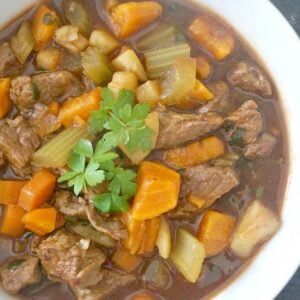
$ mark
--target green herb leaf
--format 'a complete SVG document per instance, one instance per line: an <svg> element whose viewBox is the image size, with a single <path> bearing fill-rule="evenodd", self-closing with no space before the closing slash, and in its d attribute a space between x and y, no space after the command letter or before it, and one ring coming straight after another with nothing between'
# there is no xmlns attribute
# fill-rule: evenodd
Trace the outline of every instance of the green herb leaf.
<svg viewBox="0 0 300 300"><path fill-rule="evenodd" d="M74 192L77 197L84 189L85 187L85 178L84 174L80 174L73 178L68 182L68 186L70 187L74 187Z"/></svg>
<svg viewBox="0 0 300 300"><path fill-rule="evenodd" d="M93 146L91 142L89 140L85 139L81 139L77 144L74 149L74 152L77 154L85 156L89 158L92 158L93 156Z"/></svg>
<svg viewBox="0 0 300 300"><path fill-rule="evenodd" d="M85 156L80 154L78 154L73 151L72 151L68 161L68 167L72 170L76 172L82 173L84 171L85 167Z"/></svg>
<svg viewBox="0 0 300 300"><path fill-rule="evenodd" d="M92 160L91 160L88 165L85 171L85 175L84 173L86 183L90 186L93 187L94 187L98 184L102 183L105 179L105 175L103 170L99 170L100 165L99 164Z"/></svg>
<svg viewBox="0 0 300 300"><path fill-rule="evenodd" d="M98 195L94 197L93 202L94 206L99 210L105 213L107 213L111 211L111 205L112 201L111 194L109 193L105 193L107 194Z"/></svg>
<svg viewBox="0 0 300 300"><path fill-rule="evenodd" d="M79 172L71 171L69 172L67 172L60 177L58 178L58 182L60 183L66 181L67 181L80 174Z"/></svg>

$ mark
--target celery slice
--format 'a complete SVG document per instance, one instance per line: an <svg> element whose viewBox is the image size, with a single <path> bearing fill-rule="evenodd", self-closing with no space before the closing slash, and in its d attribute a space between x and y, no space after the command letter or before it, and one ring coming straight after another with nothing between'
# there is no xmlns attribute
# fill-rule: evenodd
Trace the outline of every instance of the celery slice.
<svg viewBox="0 0 300 300"><path fill-rule="evenodd" d="M95 47L89 47L81 54L82 56L82 63L84 70L84 74L92 81L97 85L104 84L105 84L111 81L113 73L111 63L106 55L100 51L101 50Z"/></svg>
<svg viewBox="0 0 300 300"><path fill-rule="evenodd" d="M33 158L31 163L36 166L44 167L48 168L53 167L53 168L65 166L68 160L69 154L79 140L88 136L87 128L78 126L79 127L70 127L64 130L57 135L51 140L47 143L44 146L34 153Z"/></svg>
<svg viewBox="0 0 300 300"><path fill-rule="evenodd" d="M146 66L148 75L151 79L154 79L160 77L164 71L167 71L178 57L190 57L190 53L191 49L188 44L181 44L174 46L165 48L157 50L152 50L145 53Z"/></svg>
<svg viewBox="0 0 300 300"><path fill-rule="evenodd" d="M137 46L138 50L143 51L156 48L161 48L162 45L171 44L175 41L176 33L176 28L173 26L168 24L162 23L151 31L147 33L140 38L139 38L137 42Z"/></svg>
<svg viewBox="0 0 300 300"><path fill-rule="evenodd" d="M84 34L88 32L91 28L91 21L88 13L83 6L79 1L74 1L70 0L72 1L67 1L67 3L65 9L65 14L68 21L73 25L79 28L79 31Z"/></svg>
<svg viewBox="0 0 300 300"><path fill-rule="evenodd" d="M21 26L17 34L17 35L12 37L10 42L11 48L17 58L21 64L24 64L32 51L34 47L35 42L28 22L24 22Z"/></svg>

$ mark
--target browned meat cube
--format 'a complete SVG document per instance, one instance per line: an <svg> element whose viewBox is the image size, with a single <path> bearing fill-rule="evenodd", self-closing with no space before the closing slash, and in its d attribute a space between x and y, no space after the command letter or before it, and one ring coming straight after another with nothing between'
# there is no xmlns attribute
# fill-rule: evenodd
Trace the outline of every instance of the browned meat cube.
<svg viewBox="0 0 300 300"><path fill-rule="evenodd" d="M19 63L7 42L4 43L0 45L0 77L8 77L15 76L19 74L24 70L24 66Z"/></svg>
<svg viewBox="0 0 300 300"><path fill-rule="evenodd" d="M38 258L30 255L21 256L15 257L11 259L3 265L0 269L0 275L3 288L8 292L12 294L16 294L22 289L30 285L37 283L41 280L41 274L40 269L38 264L39 262Z"/></svg>

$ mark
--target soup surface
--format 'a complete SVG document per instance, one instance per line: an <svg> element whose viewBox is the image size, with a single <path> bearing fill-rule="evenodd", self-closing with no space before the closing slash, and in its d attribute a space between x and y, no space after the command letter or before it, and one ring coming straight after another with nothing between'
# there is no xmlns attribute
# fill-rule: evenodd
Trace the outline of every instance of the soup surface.
<svg viewBox="0 0 300 300"><path fill-rule="evenodd" d="M244 269L262 245L270 239L280 227L280 215L288 168L286 133L278 93L267 72L242 38L218 17L188 1L167 0L136 2L112 0L53 0L38 3L0 32L0 198L1 210L0 279L5 290L21 299L123 299L130 300L171 299L199 299L219 290Z"/></svg>

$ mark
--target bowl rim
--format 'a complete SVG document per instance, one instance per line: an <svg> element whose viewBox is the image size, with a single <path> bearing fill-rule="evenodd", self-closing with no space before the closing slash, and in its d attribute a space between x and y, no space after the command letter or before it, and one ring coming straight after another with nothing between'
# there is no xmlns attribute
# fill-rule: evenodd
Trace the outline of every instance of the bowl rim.
<svg viewBox="0 0 300 300"><path fill-rule="evenodd" d="M237 300L241 298L245 300L263 300L274 299L295 272L300 263L300 218L297 214L300 209L300 202L296 200L300 192L300 185L297 185L297 178L300 178L300 140L297 134L300 127L300 118L296 116L300 111L300 90L297 85L297 81L300 77L300 61L298 57L300 52L300 41L297 34L287 21L269 0L225 0L191 0L206 7L215 14L219 15L243 37L254 48L258 56L269 71L284 104L285 122L287 127L290 158L290 166L288 183L282 213L283 226L273 239L269 241L257 255L248 267L213 298L217 300ZM13 18L39 0L12 0L8 3L0 2L1 7L0 24L6 24L9 19ZM1 291L0 291L0 299L13 299ZM266 271L272 270L272 285L269 276ZM282 53L289 53L283 59ZM265 276L269 277L267 282ZM283 262L283 252L285 256Z"/></svg>

